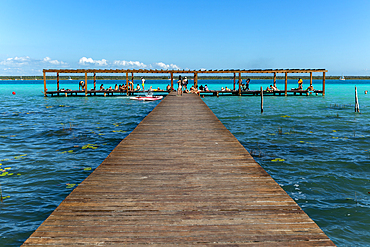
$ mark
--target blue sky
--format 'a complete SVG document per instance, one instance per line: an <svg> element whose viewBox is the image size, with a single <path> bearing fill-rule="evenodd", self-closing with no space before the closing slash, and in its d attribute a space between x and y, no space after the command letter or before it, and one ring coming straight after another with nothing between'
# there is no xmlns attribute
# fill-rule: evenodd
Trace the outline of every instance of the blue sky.
<svg viewBox="0 0 370 247"><path fill-rule="evenodd" d="M191 0L187 1L147 0L123 1L107 0L103 1L53 0L0 0L0 75L42 75L42 68L102 68L227 69L280 69L291 68L328 68L328 75L370 75L370 1L257 1L239 0L217 1Z"/></svg>

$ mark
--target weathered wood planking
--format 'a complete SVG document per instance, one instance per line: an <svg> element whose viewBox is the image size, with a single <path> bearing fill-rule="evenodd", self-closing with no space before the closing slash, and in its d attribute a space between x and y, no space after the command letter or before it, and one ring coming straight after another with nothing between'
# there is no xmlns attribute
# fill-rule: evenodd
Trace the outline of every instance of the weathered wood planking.
<svg viewBox="0 0 370 247"><path fill-rule="evenodd" d="M141 244L164 245L231 245L239 246L263 245L285 246L289 245L306 246L334 246L333 242L320 229L264 170L217 118L198 96L186 94L179 98L173 93L165 98L108 156L100 166L74 190L27 240L23 246L50 245L73 246L78 245L136 245Z"/></svg>

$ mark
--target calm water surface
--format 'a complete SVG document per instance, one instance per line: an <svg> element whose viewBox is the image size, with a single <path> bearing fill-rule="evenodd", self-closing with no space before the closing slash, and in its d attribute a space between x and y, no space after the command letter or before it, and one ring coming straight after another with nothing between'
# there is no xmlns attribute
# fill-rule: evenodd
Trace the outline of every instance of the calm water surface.
<svg viewBox="0 0 370 247"><path fill-rule="evenodd" d="M370 130L369 125L370 107L370 95L365 95L363 90L370 90L370 81L356 81L359 91L361 114L354 113L354 84L341 84L337 81L327 81L327 96L291 97L265 97L264 114L260 114L260 97L207 97L203 99L217 116L265 169L323 230L338 246L370 246L369 226L370 222L370 172ZM156 106L158 102L147 103L131 101L126 97L68 97L44 98L41 93L43 86L39 81L25 81L18 84L0 83L0 146L0 180L4 201L0 205L0 246L20 246L71 191L93 171L122 139L129 134L146 115ZM200 81L199 84L207 84L212 90L224 86L232 87L231 81ZM148 86L164 88L170 81L147 81ZM252 81L251 89L269 85L271 81ZM60 84L65 88L78 88L78 83L73 81ZM105 86L123 83L114 81L104 81ZM314 81L314 86L321 89L321 81ZM297 82L291 81L288 87L295 87ZM49 90L54 90L55 85L49 84ZM278 81L278 87L283 88L282 81Z"/></svg>

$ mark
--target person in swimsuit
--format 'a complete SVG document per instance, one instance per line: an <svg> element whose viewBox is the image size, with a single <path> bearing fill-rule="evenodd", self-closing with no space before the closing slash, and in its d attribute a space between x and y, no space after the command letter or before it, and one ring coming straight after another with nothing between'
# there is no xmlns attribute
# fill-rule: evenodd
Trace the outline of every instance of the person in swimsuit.
<svg viewBox="0 0 370 247"><path fill-rule="evenodd" d="M180 74L179 76L179 80L177 81L178 85L177 95L181 95L182 97L182 79Z"/></svg>

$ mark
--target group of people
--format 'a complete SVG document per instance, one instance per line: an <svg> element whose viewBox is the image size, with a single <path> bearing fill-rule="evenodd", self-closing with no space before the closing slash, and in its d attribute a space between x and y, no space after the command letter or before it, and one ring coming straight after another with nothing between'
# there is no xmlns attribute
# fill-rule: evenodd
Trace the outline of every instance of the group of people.
<svg viewBox="0 0 370 247"><path fill-rule="evenodd" d="M296 88L292 88L292 90L303 90L303 81L300 77L298 80L298 87ZM312 85L311 85L305 90L308 91L314 91L314 89Z"/></svg>
<svg viewBox="0 0 370 247"><path fill-rule="evenodd" d="M178 84L177 95L181 95L184 93L189 93L200 94L200 91L209 91L207 84L205 86L201 85L198 90L197 86L193 85L188 89L188 77L183 77L179 74ZM133 81L129 81L127 86L123 84L121 85L115 84L114 90L111 85L108 89L105 89L102 83L99 90L120 91L124 91L128 90L139 91L141 90L145 92L145 79L141 76L141 88L139 83L134 89L134 85ZM245 83L241 82L241 89L244 91L249 91L250 78L248 78ZM267 92L279 91L276 85L276 81L273 84L266 88ZM293 88L290 90L303 90L303 81L300 77L298 80L298 88ZM82 79L79 83L79 90L84 89L86 85ZM233 91L227 87L221 87L221 91ZM312 84L305 90L308 91L314 91ZM168 84L166 88L166 91L170 92L172 87ZM151 86L149 91L158 91L162 89L158 88L153 90ZM95 90L95 88L91 90Z"/></svg>
<svg viewBox="0 0 370 247"><path fill-rule="evenodd" d="M268 92L279 91L279 90L276 85L276 82L274 82L272 86L271 84L268 88L267 86L266 90Z"/></svg>

